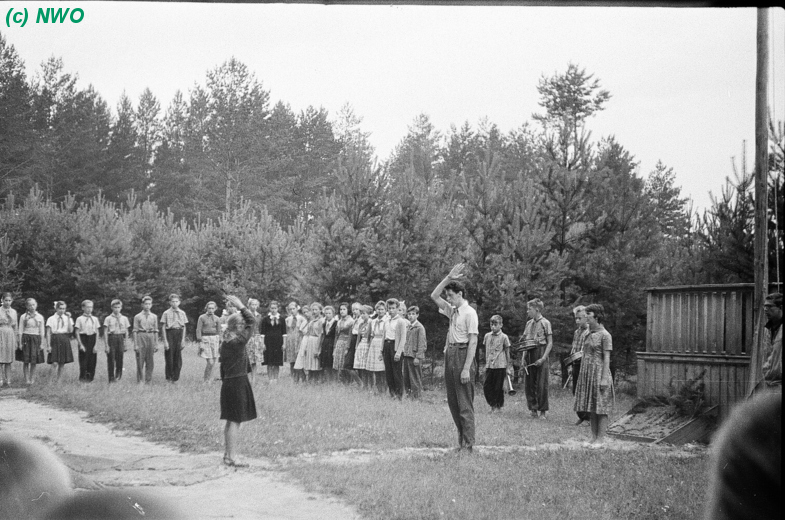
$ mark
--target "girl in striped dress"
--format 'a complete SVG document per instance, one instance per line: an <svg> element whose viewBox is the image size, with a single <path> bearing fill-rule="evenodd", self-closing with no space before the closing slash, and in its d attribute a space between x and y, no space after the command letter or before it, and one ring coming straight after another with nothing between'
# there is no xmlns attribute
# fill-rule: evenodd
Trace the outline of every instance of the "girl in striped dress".
<svg viewBox="0 0 785 520"><path fill-rule="evenodd" d="M358 372L364 388L371 388L371 383L369 376L370 372L367 371L367 360L370 338L370 315L373 309L368 305L362 305L360 312L360 316L356 324L357 330L357 344L355 352L353 368Z"/></svg>
<svg viewBox="0 0 785 520"><path fill-rule="evenodd" d="M306 318L299 312L300 308L296 302L290 302L287 307L286 328L287 332L284 347L284 362L289 363L291 375L295 382L299 382L301 371L294 369L303 335L300 329L307 324Z"/></svg>
<svg viewBox="0 0 785 520"><path fill-rule="evenodd" d="M373 386L380 393L384 393L385 379L384 373L385 369L382 353L386 323L385 317L386 313L386 305L384 301L379 301L376 305L376 317L371 320L370 328L371 338L366 359L366 370L370 373L369 377L372 381Z"/></svg>
<svg viewBox="0 0 785 520"><path fill-rule="evenodd" d="M324 324L324 320L321 315L322 309L322 304L315 302L310 305L311 317L304 329L304 336L300 347L301 351L295 366L296 369L301 368L305 373L306 381L311 381L321 369L319 361L319 356Z"/></svg>

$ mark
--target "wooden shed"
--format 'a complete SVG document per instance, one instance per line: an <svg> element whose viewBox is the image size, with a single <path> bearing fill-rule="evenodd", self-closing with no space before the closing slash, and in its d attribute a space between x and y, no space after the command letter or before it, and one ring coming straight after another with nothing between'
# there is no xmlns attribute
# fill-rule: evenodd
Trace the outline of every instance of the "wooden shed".
<svg viewBox="0 0 785 520"><path fill-rule="evenodd" d="M708 406L718 405L720 419L726 417L734 403L746 397L750 373L750 351L752 347L754 328L753 304L754 284L726 284L647 288L648 296L646 344L645 352L637 352L638 384L638 397L669 394L670 383L678 389L686 382L697 377L704 371L705 394ZM770 293L776 288L772 284Z"/></svg>

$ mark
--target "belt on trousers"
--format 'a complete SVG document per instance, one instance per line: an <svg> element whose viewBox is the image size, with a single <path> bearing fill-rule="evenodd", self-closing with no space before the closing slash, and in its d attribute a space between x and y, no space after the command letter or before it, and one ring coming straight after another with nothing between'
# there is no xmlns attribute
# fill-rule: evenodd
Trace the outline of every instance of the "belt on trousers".
<svg viewBox="0 0 785 520"><path fill-rule="evenodd" d="M468 342L465 342L461 343L448 343L448 346L454 346L458 347L463 346L468 346Z"/></svg>
<svg viewBox="0 0 785 520"><path fill-rule="evenodd" d="M110 336L123 336L126 334L124 333L109 333Z"/></svg>
<svg viewBox="0 0 785 520"><path fill-rule="evenodd" d="M217 332L211 333L204 333L203 331L202 336L217 336L218 334Z"/></svg>
<svg viewBox="0 0 785 520"><path fill-rule="evenodd" d="M147 331L149 330L141 330L136 332L141 333L152 334L156 334L159 332L155 330Z"/></svg>

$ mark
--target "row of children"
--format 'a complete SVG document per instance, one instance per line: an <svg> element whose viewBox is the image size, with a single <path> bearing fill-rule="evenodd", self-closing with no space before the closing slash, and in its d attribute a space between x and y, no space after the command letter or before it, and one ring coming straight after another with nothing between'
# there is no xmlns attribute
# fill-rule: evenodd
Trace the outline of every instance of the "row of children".
<svg viewBox="0 0 785 520"><path fill-rule="evenodd" d="M99 338L103 336L103 349L107 357L109 383L122 379L123 364L131 322L121 313L123 305L118 299L111 301L112 313L101 322L93 313L94 303L89 299L82 302L82 314L74 320L63 301L55 301L55 313L46 319L37 311L37 301L31 297L26 300L26 311L19 317L12 307L13 295L4 292L0 309L0 379L3 388L10 385L10 365L14 360L22 362L25 384L29 385L35 382L36 365L46 362L55 366L54 376L59 382L65 365L75 361L70 338L75 335L78 347L79 381L91 382L95 375ZM181 298L173 293L169 299L170 307L162 315L160 321L151 311L152 297L142 298L142 311L133 318L133 343L137 364L137 381L151 382L154 365L153 354L158 351L159 322L165 353L166 379L173 382L178 381L182 364L181 351L184 345L187 316L179 307Z"/></svg>
<svg viewBox="0 0 785 520"><path fill-rule="evenodd" d="M391 395L400 398L405 394L418 398L422 391L421 365L425 355L426 345L425 329L418 320L420 308L406 305L393 298L386 301L380 301L373 307L356 302L352 304L339 303L337 315L334 306L322 306L318 301L301 308L295 301L286 305L287 316L283 320L278 312L278 301L271 302L266 317L258 313L258 300L251 299L248 306L257 321L256 333L247 345L250 375L259 361L266 366L270 382L277 381L279 368L287 362L295 382L326 382L339 381L364 387L382 393L386 384ZM220 320L215 313L218 307L210 301L197 324L196 337L200 344L200 354L208 360L205 376L208 380L212 361L217 355L214 350ZM227 304L227 312L230 316L235 310L231 304Z"/></svg>

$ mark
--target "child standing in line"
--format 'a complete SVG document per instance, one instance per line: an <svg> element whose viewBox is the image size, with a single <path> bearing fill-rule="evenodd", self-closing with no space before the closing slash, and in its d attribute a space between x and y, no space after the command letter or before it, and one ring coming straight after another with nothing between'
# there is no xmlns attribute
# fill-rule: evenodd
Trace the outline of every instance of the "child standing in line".
<svg viewBox="0 0 785 520"><path fill-rule="evenodd" d="M357 344L354 357L353 367L360 379L363 388L371 388L372 383L369 378L370 373L367 369L367 363L371 329L370 324L370 315L374 309L369 305L362 305L360 308L360 314L359 318L355 323L355 327L357 331Z"/></svg>
<svg viewBox="0 0 785 520"><path fill-rule="evenodd" d="M486 334L483 341L486 354L486 363L485 378L483 389L486 400L491 407L492 412L500 410L504 404L504 382L507 375L512 375L513 371L510 354L510 342L508 336L502 332L503 320L501 316L493 315L490 321L491 332Z"/></svg>
<svg viewBox="0 0 785 520"><path fill-rule="evenodd" d="M336 337L336 325L337 321L335 317L335 309L331 306L325 306L323 310L324 316L323 334L320 348L319 361L322 368L322 378L323 382L330 382L335 380L335 373L333 369L334 355L334 349Z"/></svg>
<svg viewBox="0 0 785 520"><path fill-rule="evenodd" d="M310 305L311 317L305 328L303 340L301 345L302 365L300 366L296 363L295 368L302 368L305 374L306 382L310 382L313 378L318 378L318 373L321 369L319 361L320 348L324 326L324 320L321 315L322 311L322 304L315 302Z"/></svg>
<svg viewBox="0 0 785 520"><path fill-rule="evenodd" d="M206 304L204 313L198 319L196 329L196 339L199 343L199 356L206 360L206 365L203 378L205 382L210 382L212 377L212 373L215 363L218 358L218 352L220 344L221 325L220 320L215 314L217 307L215 302L211 301Z"/></svg>
<svg viewBox="0 0 785 520"><path fill-rule="evenodd" d="M382 352L386 327L387 323L386 316L386 305L384 301L378 301L375 307L376 317L371 320L370 329L370 342L366 359L366 370L370 373L369 378L372 382L372 387L379 393L384 393L385 379L384 375L385 369L385 365Z"/></svg>
<svg viewBox="0 0 785 520"><path fill-rule="evenodd" d="M539 418L546 418L546 413L549 408L548 395L549 369L550 369L549 354L552 348L552 330L550 322L542 316L543 302L538 298L527 302L527 314L529 318L524 333L524 347L535 347L525 351L523 363L528 367L528 374L525 379L525 391L527 402L532 418L537 418L539 413Z"/></svg>
<svg viewBox="0 0 785 520"><path fill-rule="evenodd" d="M310 306L304 306L302 310L304 322L300 322L299 330L299 334L301 338L298 348L297 357L293 369L296 376L295 382L306 381L306 375L304 369L306 362L307 353L306 352L306 336L308 332L311 320L313 315Z"/></svg>
<svg viewBox="0 0 785 520"><path fill-rule="evenodd" d="M124 354L127 349L128 331L130 324L126 316L121 314L122 306L122 302L118 299L114 299L111 303L112 313L104 319L104 336L105 350L107 357L107 367L109 383L121 380L122 376L124 360Z"/></svg>
<svg viewBox="0 0 785 520"><path fill-rule="evenodd" d="M75 327L76 331L76 337L79 349L78 356L80 372L79 376L79 380L85 382L92 382L94 378L97 361L97 354L95 350L96 343L100 332L100 322L98 318L92 315L94 305L91 300L84 300L81 305L83 314L76 319Z"/></svg>
<svg viewBox="0 0 785 520"><path fill-rule="evenodd" d="M403 394L402 379L402 356L406 340L406 334L408 323L400 314L400 303L396 298L387 299L387 310L389 318L385 330L383 348L383 357L385 368L385 375L388 388L391 397L396 397L401 400Z"/></svg>
<svg viewBox="0 0 785 520"><path fill-rule="evenodd" d="M158 320L156 315L150 311L153 302L151 296L145 296L142 300L142 311L135 316L133 322L133 329L134 345L137 367L137 382L149 384L152 382L152 378L154 366L154 353L158 351L157 342L158 332L157 328L158 324Z"/></svg>
<svg viewBox="0 0 785 520"><path fill-rule="evenodd" d="M264 361L264 339L261 330L261 324L263 320L263 315L258 310L260 306L259 300L253 298L249 298L248 303L248 309L254 317L255 323L253 330L253 334L246 345L246 353L248 357L249 367L249 380L252 385L255 383L255 375L257 371L257 367Z"/></svg>
<svg viewBox="0 0 785 520"><path fill-rule="evenodd" d="M344 379L347 384L354 382L359 386L362 386L362 382L358 373L354 368L355 354L358 341L358 322L360 315L361 304L358 302L354 302L351 307L351 314L353 322L351 330L349 343L344 360L343 369Z"/></svg>
<svg viewBox="0 0 785 520"><path fill-rule="evenodd" d="M161 331L164 343L165 367L165 372L166 380L173 383L179 380L182 364L182 350L184 346L186 331L186 325L188 322L187 314L179 308L180 302L180 296L174 293L169 296L170 308L163 312L161 319Z"/></svg>
<svg viewBox="0 0 785 520"><path fill-rule="evenodd" d="M295 371L294 367L299 351L302 335L301 329L307 324L307 320L300 312L300 307L296 302L292 301L287 305L286 332L286 338L284 344L284 362L289 364L291 376L295 382L299 382L300 376L300 371Z"/></svg>
<svg viewBox="0 0 785 520"><path fill-rule="evenodd" d="M335 326L336 334L335 345L333 355L333 368L337 373L338 381L345 381L344 369L346 357L347 357L352 336L352 330L354 323L354 319L349 314L349 304L344 302L339 305L339 318Z"/></svg>
<svg viewBox="0 0 785 520"><path fill-rule="evenodd" d="M279 313L279 305L277 301L271 301L268 308L270 313L261 320L261 332L263 340L265 354L264 363L267 367L268 380L272 383L278 380L279 370L283 363L283 347L287 334L287 330L286 323Z"/></svg>
<svg viewBox="0 0 785 520"><path fill-rule="evenodd" d="M47 363L53 364L56 371L56 381L59 382L62 375L64 365L74 361L70 340L73 330L74 323L69 313L66 313L66 303L58 300L55 304L56 313L49 317L46 323L47 331L48 356Z"/></svg>
<svg viewBox="0 0 785 520"><path fill-rule="evenodd" d="M407 318L409 323L406 335L406 341L403 352L402 374L403 386L406 395L416 399L420 398L422 391L422 381L421 368L424 358L427 346L425 329L422 324L418 321L419 313L419 308L416 306L410 306L407 311Z"/></svg>
<svg viewBox="0 0 785 520"><path fill-rule="evenodd" d="M26 300L26 307L27 311L20 317L19 328L20 339L19 346L22 352L23 370L26 385L30 385L34 383L35 375L35 371L37 364L44 363L45 359L44 353L45 347L44 339L45 333L45 321L42 315L37 312L37 301L31 297Z"/></svg>
<svg viewBox="0 0 785 520"><path fill-rule="evenodd" d="M13 297L11 293L5 292L2 297L2 307L0 307L0 383L2 383L2 388L8 388L10 385L10 370L17 348L18 337L17 330L18 322L18 317L15 310L10 306L13 302Z"/></svg>

